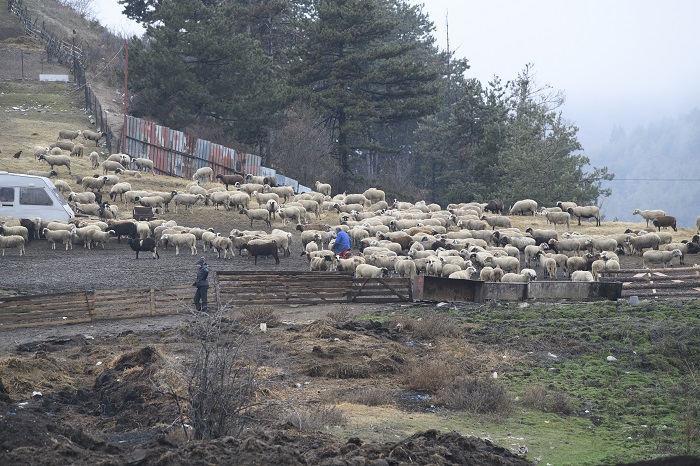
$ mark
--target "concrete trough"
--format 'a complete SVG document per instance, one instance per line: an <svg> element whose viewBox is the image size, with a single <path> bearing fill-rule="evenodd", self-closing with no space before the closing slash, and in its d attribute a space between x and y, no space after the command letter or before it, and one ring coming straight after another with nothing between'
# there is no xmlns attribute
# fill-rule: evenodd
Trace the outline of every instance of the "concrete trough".
<svg viewBox="0 0 700 466"><path fill-rule="evenodd" d="M463 280L425 276L417 276L413 283L413 294L417 300L454 302L514 301L539 300L570 300L574 301L615 300L621 298L622 290L622 282L582 282L560 281L535 281L528 284L502 283L484 282L480 280Z"/></svg>

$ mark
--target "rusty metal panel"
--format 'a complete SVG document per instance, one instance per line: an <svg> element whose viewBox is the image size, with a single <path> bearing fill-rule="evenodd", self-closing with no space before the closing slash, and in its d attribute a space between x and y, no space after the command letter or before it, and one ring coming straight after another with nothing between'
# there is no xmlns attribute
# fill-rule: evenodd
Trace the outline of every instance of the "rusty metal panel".
<svg viewBox="0 0 700 466"><path fill-rule="evenodd" d="M466 280L427 276L422 275L417 277L414 282L415 294L419 300L434 301L459 302L484 302L484 282L480 280Z"/></svg>

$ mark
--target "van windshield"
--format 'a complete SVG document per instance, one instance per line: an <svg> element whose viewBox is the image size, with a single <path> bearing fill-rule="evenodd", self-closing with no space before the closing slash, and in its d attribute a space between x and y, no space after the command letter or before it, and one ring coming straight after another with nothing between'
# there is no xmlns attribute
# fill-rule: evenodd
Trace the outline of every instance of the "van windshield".
<svg viewBox="0 0 700 466"><path fill-rule="evenodd" d="M20 189L20 205L46 205L44 206L54 205L51 199L48 195L43 188L24 187Z"/></svg>

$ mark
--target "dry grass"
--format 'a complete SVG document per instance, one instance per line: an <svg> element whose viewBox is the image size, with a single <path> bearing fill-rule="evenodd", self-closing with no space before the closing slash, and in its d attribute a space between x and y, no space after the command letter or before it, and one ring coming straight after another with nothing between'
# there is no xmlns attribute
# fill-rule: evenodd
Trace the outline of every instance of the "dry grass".
<svg viewBox="0 0 700 466"><path fill-rule="evenodd" d="M329 427L345 425L348 421L347 418L341 409L335 406L324 405L320 405L298 409L290 413L284 418L284 422L303 431L316 431L323 430Z"/></svg>

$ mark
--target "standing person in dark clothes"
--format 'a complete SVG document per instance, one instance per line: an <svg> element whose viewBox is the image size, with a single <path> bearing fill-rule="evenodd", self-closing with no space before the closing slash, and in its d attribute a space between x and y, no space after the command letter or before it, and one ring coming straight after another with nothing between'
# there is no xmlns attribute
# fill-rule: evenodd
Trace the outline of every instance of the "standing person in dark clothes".
<svg viewBox="0 0 700 466"><path fill-rule="evenodd" d="M194 297L194 303L197 312L207 312L207 295L209 286L208 275L208 266L205 261L204 257L199 258L196 263L198 268L196 280L193 284L193 286L197 287Z"/></svg>

